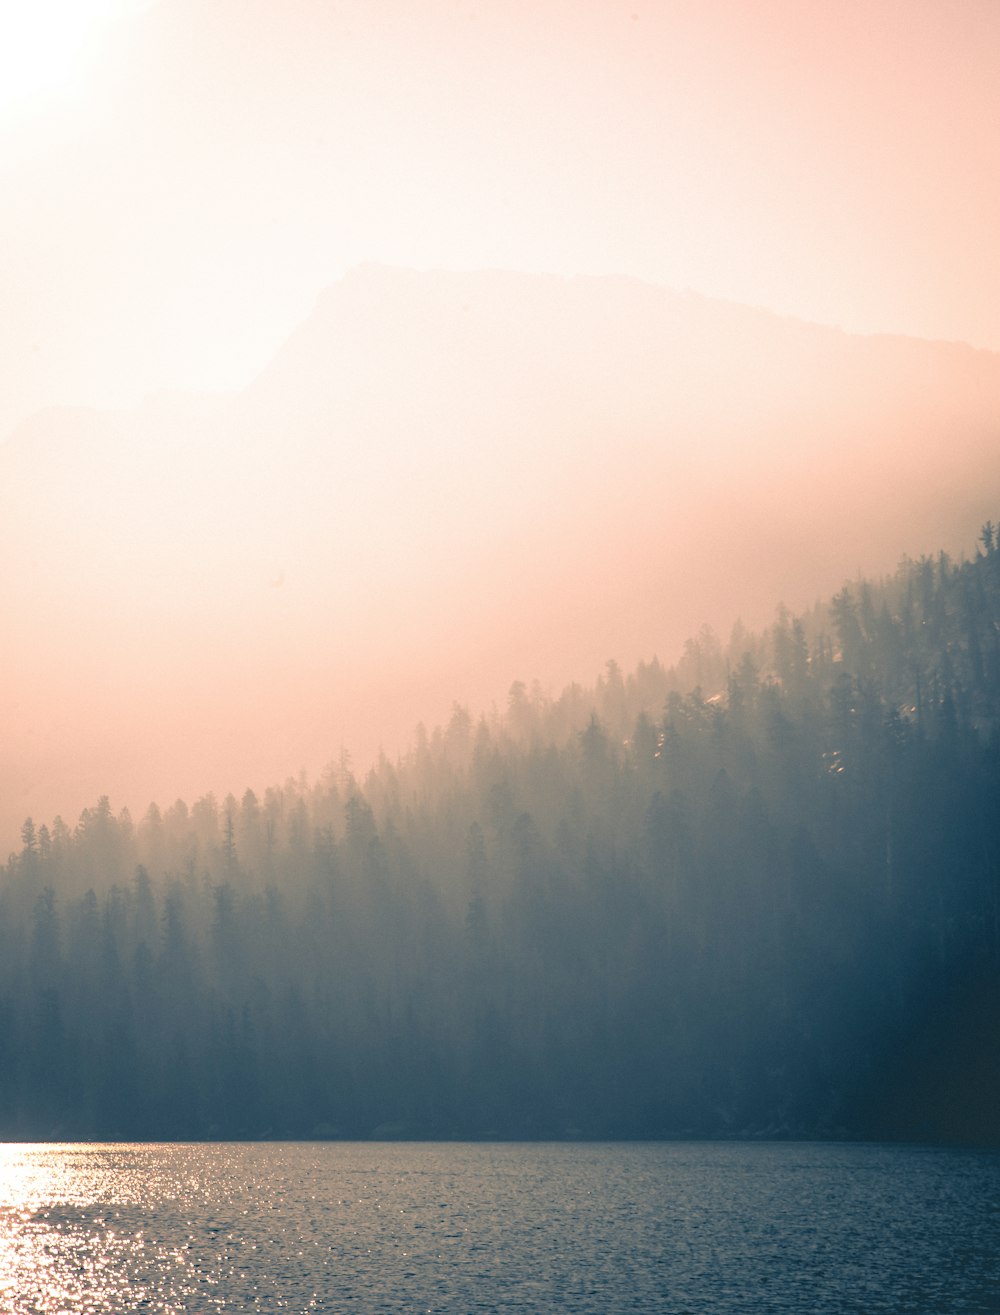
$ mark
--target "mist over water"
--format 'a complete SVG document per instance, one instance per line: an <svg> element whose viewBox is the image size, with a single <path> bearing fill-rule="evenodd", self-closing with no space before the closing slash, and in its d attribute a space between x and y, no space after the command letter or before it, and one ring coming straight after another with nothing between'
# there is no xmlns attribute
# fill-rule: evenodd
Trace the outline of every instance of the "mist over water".
<svg viewBox="0 0 1000 1315"><path fill-rule="evenodd" d="M563 1310L585 1315L630 1311L662 1315L777 1315L920 1312L974 1315L995 1311L1000 1283L1000 1161L995 1154L872 1146L788 1144L257 1144L7 1146L0 1155L4 1197L0 1210L1 1300L10 1315L192 1311L333 1312L364 1310L448 1313Z"/></svg>

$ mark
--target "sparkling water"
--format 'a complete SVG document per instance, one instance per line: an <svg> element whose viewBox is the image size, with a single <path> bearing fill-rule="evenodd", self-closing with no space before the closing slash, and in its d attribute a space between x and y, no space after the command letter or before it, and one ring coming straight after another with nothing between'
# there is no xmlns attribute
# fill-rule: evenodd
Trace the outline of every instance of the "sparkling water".
<svg viewBox="0 0 1000 1315"><path fill-rule="evenodd" d="M119 1315L123 1312L531 1312L655 1312L659 1315L758 1313L1000 1312L1000 1155L925 1148L791 1143L497 1144L357 1143L186 1144L182 1145L0 1145L0 1310L6 1315Z"/></svg>

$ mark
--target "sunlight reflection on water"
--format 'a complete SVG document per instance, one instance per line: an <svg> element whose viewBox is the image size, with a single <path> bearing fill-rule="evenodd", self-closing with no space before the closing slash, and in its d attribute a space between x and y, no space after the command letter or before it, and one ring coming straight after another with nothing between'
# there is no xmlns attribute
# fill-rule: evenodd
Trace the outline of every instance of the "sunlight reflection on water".
<svg viewBox="0 0 1000 1315"><path fill-rule="evenodd" d="M0 1309L6 1315L109 1315L135 1311L196 1315L222 1311L569 1311L597 1315L618 1311L743 1313L774 1312L984 1312L1000 1310L1000 1156L887 1147L783 1145L509 1145L276 1143L181 1145L0 1145Z"/></svg>

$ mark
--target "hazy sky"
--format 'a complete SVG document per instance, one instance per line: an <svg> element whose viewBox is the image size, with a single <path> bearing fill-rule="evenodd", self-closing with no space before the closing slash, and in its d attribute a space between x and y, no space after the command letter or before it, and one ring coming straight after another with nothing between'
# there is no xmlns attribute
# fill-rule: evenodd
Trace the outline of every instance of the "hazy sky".
<svg viewBox="0 0 1000 1315"><path fill-rule="evenodd" d="M677 438L677 414L625 433L624 378L659 381L658 337L605 323L595 308L641 301L635 288L537 287L529 295L562 308L553 320L507 303L504 279L479 283L481 338L464 345L464 303L443 309L426 353L418 319L455 288L387 282L387 304L425 307L391 329L392 312L353 304L380 282L369 275L340 286L300 347L318 369L268 395L268 377L229 408L221 437L199 408L160 399L137 419L42 418L5 446L0 505L0 583L6 679L0 683L0 851L24 815L74 814L106 790L117 804L267 784L349 748L404 745L415 722L446 717L453 697L486 707L515 678L590 679L604 658L673 657L691 625L757 618L782 596L794 607L838 587L843 571L891 569L900 553L935 549L938 524L993 514L987 431L979 420L954 439L979 454L966 465L942 440L943 417L994 415L995 366L981 353L937 354L923 409L898 376L880 413L881 364L855 386L850 343L814 347L825 362L847 353L809 401L810 335L787 338L803 370L784 360L781 328L735 315L728 341L667 351L665 395L743 409L789 379L784 426L739 412ZM630 275L849 329L955 339L1000 351L1000 0L66 0L0 0L0 440L39 409L64 402L128 408L158 389L243 389L312 311L322 290L364 260L414 268ZM817 532L802 499L833 505L821 468L852 477L843 502L857 523ZM742 434L760 505L747 516L747 486L712 446ZM553 363L570 350L575 295L596 360ZM593 372L604 419L580 413ZM754 336L769 339L770 365L758 381ZM920 465L923 420L936 457ZM892 364L892 343L861 359ZM732 371L722 388L712 382L719 359ZM466 359L469 397L455 385Z"/></svg>
<svg viewBox="0 0 1000 1315"><path fill-rule="evenodd" d="M125 402L162 386L242 386L309 309L319 290L364 258L411 266L628 273L859 330L955 338L1000 350L1000 3L985 0L404 0L39 0L0 6L0 238L0 430L49 401Z"/></svg>

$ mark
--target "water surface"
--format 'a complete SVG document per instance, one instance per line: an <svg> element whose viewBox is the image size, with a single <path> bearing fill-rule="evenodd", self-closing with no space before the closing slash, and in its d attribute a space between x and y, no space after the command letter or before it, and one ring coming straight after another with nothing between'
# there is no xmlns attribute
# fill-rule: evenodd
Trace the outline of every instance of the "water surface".
<svg viewBox="0 0 1000 1315"><path fill-rule="evenodd" d="M540 1311L731 1315L746 1312L913 1312L922 1315L1000 1311L1000 1155L935 1149L817 1144L588 1144L219 1143L190 1145L0 1145L0 1310L15 1315L91 1315L127 1312L415 1312Z"/></svg>

